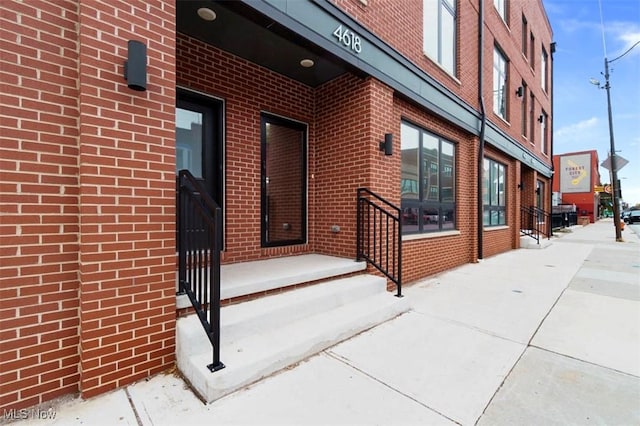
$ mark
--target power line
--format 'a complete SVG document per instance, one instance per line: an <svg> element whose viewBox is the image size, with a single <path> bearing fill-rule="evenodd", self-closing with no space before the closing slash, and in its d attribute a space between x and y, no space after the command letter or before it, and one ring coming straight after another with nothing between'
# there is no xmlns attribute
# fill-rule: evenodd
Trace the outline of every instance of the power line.
<svg viewBox="0 0 640 426"><path fill-rule="evenodd" d="M640 44L640 40L637 41L637 42L628 49L622 54L614 59L607 61L610 63L615 61L621 58L627 54L635 47L639 44Z"/></svg>

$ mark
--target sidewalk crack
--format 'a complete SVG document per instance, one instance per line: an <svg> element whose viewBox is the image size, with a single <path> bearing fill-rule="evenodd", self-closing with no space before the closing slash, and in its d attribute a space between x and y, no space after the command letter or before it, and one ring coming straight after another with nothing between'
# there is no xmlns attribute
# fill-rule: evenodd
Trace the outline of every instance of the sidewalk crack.
<svg viewBox="0 0 640 426"><path fill-rule="evenodd" d="M330 351L331 350L326 350L325 353L328 356L338 361L355 370L361 374L371 379L385 387L402 396L413 401L423 407L437 414L458 425L461 425L461 423L451 418L443 413L438 411L422 402L414 397L397 389L382 381L374 376L359 368L350 363L348 359L340 355Z"/></svg>
<svg viewBox="0 0 640 426"><path fill-rule="evenodd" d="M142 421L140 416L136 408L131 395L127 386L124 389L129 403L135 416L138 426L143 426L144 424Z"/></svg>

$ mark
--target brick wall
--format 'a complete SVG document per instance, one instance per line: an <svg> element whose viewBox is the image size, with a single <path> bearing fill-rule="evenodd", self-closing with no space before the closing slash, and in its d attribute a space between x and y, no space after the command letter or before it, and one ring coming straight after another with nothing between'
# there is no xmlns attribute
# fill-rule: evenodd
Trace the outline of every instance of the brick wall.
<svg viewBox="0 0 640 426"><path fill-rule="evenodd" d="M0 403L0 409L18 409L78 390L79 371L78 256L78 91L77 86L78 58L75 26L78 20L77 5L72 2L2 1L0 5L0 41L2 48L0 63L1 98L0 105Z"/></svg>
<svg viewBox="0 0 640 426"><path fill-rule="evenodd" d="M485 38L483 49L484 96L488 119L548 165L551 165L549 144L544 154L541 145L541 126L537 119L543 112L550 116L546 124L546 140L548 145L551 137L551 78L548 74L546 91L541 87L541 54L543 46L548 56L548 73L552 68L550 47L552 32L541 1L516 0L508 3L506 24L490 1L484 4ZM410 0L399 2L371 1L365 3L355 0L331 0L337 6L356 19L368 29L382 38L391 46L473 107L479 110L478 95L478 24L479 2L475 0L457 1L457 66L455 76L451 76L424 54L422 44L422 18L423 0ZM535 178L541 179L549 186L551 180L540 176L530 177L525 174L524 179L531 179L531 192L511 192L508 210L511 229L484 233L484 255L491 255L518 247L520 195L524 196L522 204L532 204L534 200ZM496 44L508 58L507 121L493 114L493 57ZM522 50L523 14L527 21L526 35L529 43L529 32L534 33L533 60L523 57ZM533 129L533 135L522 136L522 104L525 98L529 103L531 94L534 99L533 121L529 115L529 108L525 111L528 129ZM515 182L519 179L520 165L508 158L511 165L510 181ZM527 86L526 97L520 98L514 94L524 79ZM465 174L466 178L475 179L475 175L457 169L459 174ZM469 193L470 199L463 195L466 204L478 197ZM472 209L468 218L473 222L476 210ZM548 200L545 196L545 208L549 211ZM467 214L463 211L457 214Z"/></svg>
<svg viewBox="0 0 640 426"><path fill-rule="evenodd" d="M505 132L519 142L544 162L550 166L549 148L546 154L542 154L541 143L541 125L535 120L533 124L534 136L523 137L521 129L522 115L522 101L531 102L530 94L534 94L534 120L544 111L550 118L546 125L547 141L551 138L551 78L549 78L546 92L541 85L541 54L543 45L548 55L547 63L549 72L552 65L550 47L552 39L552 31L540 0L516 0L508 2L508 15L506 24L499 15L492 3L485 3L485 34L486 42L484 47L485 67L485 99L488 118ZM507 103L507 118L506 122L493 112L492 94L493 88L493 51L495 45L498 45L508 60ZM523 28L522 21L523 14L527 21L526 32L533 33L535 40L533 46L533 64L523 56L522 39ZM527 86L527 93L522 97L518 97L514 94L524 79ZM527 126L531 128L531 120L527 117Z"/></svg>
<svg viewBox="0 0 640 426"><path fill-rule="evenodd" d="M457 72L455 76L449 74L435 62L425 55L423 48L423 0L382 1L378 0L369 1L366 6L358 0L331 0L334 4L359 21L362 25L375 34L415 64L450 90L456 93L472 106L479 108L477 92L477 85L468 83L477 81L478 31L477 0L468 0L458 1L458 23L459 27L457 44L458 48L456 60Z"/></svg>
<svg viewBox="0 0 640 426"><path fill-rule="evenodd" d="M174 73L174 8L172 2L141 3L45 2L33 0L0 2L2 57L1 187L0 264L1 408L14 409L34 405L64 394L80 391L86 397L115 388L171 366L174 360L175 288ZM148 45L148 92L132 92L122 77L128 39L141 39Z"/></svg>
<svg viewBox="0 0 640 426"><path fill-rule="evenodd" d="M173 1L150 3L112 3L80 2L79 42L80 134L80 221L81 377L80 388L85 397L119 387L173 365L175 348L175 121L175 11ZM122 75L128 39L144 41L148 49L148 91L139 92L128 89Z"/></svg>
<svg viewBox="0 0 640 426"><path fill-rule="evenodd" d="M488 118L505 132L531 150L545 162L550 164L549 154L542 154L540 127L535 121L533 143L521 134L521 99L514 95L523 79L535 97L535 119L544 111L549 116L551 112L551 77L546 92L541 87L540 54L543 45L549 57L548 65L551 70L551 54L549 46L552 40L552 31L540 0L514 0L508 2L507 25L502 19L491 2L484 2L485 33L484 52L484 95ZM423 0L383 1L370 1L365 5L358 0L331 0L337 6L356 19L369 30L373 32L440 83L463 99L474 108L479 109L477 80L478 76L478 22L479 0L463 0L457 2L457 19L458 29L457 38L456 75L452 76L424 54L422 42L423 38ZM508 118L506 122L493 113L493 48L497 43L509 59L508 72ZM523 13L528 23L527 32L532 31L535 37L533 66L522 56L522 19ZM549 121L547 128L547 141L551 137Z"/></svg>
<svg viewBox="0 0 640 426"><path fill-rule="evenodd" d="M391 132L395 126L384 112L392 102L392 92L374 80L345 75L318 88L316 104L317 123L316 175L315 179L316 191L316 247L319 252L351 257L356 256L356 189L361 186L366 187L383 196L395 194L385 189L385 183L376 167L382 161L384 156L378 149L378 141L384 139L384 132ZM340 233L331 232L331 225L339 225Z"/></svg>

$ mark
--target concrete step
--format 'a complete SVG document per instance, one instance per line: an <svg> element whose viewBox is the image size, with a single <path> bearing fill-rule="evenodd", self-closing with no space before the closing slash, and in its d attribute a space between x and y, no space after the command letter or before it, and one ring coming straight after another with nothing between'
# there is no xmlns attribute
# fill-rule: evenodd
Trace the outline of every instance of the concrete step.
<svg viewBox="0 0 640 426"><path fill-rule="evenodd" d="M543 249L548 247L552 244L552 240L541 236L538 243L535 239L528 236L520 236L520 248L527 249Z"/></svg>
<svg viewBox="0 0 640 426"><path fill-rule="evenodd" d="M221 265L221 300L230 299L247 295L257 294L276 289L308 282L327 279L336 276L362 272L366 269L366 262L357 262L352 259L316 254L300 255ZM187 308L191 306L188 297L184 295L177 295L176 300L177 309ZM177 271L176 273L176 286L177 284Z"/></svg>
<svg viewBox="0 0 640 426"><path fill-rule="evenodd" d="M394 297L392 293L386 291L386 280L372 275L358 275L352 277L339 279L223 308L221 312L221 360L225 365L224 369L212 373L205 367L212 362L212 349L197 318L193 315L178 320L176 338L178 367L200 397L208 403L278 371L409 310L408 299Z"/></svg>

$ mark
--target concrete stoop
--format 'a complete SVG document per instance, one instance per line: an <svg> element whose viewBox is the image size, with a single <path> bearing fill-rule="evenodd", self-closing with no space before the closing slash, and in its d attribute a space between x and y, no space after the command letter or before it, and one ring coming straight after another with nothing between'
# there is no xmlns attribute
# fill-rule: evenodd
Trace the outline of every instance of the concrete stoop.
<svg viewBox="0 0 640 426"><path fill-rule="evenodd" d="M534 239L528 236L520 236L520 248L527 249L543 249L548 247L552 244L552 240L545 237L540 237L539 243Z"/></svg>
<svg viewBox="0 0 640 426"><path fill-rule="evenodd" d="M212 373L205 367L212 362L212 348L196 316L191 315L177 320L176 341L177 365L186 379L201 398L208 403L246 386L409 310L408 299L398 298L386 290L386 280L372 275L362 274L346 278L342 278L222 308L221 313L221 361L226 368Z"/></svg>

